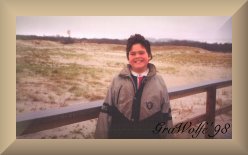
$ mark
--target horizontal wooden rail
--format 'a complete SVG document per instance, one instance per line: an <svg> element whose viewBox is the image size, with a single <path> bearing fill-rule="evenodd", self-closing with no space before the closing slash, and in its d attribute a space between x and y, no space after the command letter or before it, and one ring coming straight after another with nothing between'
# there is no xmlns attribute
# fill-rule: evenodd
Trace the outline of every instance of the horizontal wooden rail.
<svg viewBox="0 0 248 155"><path fill-rule="evenodd" d="M93 119L98 117L103 100L99 100L85 104L74 105L57 109L53 109L42 111L26 113L22 114L18 114L16 118L16 134L17 136L36 132L54 128L75 123L88 120ZM170 100L175 99L204 92L210 92L209 88L216 90L216 89L232 85L232 80L220 80L216 81L212 81L201 83L196 85L192 85L178 88L168 89ZM213 113L212 112L208 117L208 113L201 115L198 117L192 118L192 120L186 120L188 121L192 121L196 123L201 122L205 120L210 116L214 117L217 115L224 113L228 110L231 110L231 106L221 109L220 109ZM211 102L210 104L215 104Z"/></svg>
<svg viewBox="0 0 248 155"><path fill-rule="evenodd" d="M216 80L212 81L204 82L197 84L188 86L172 88L173 89L168 89L169 93L170 100L171 100L184 97L187 96L196 94L206 92L208 88L221 88L229 86L233 85L232 84L232 80Z"/></svg>
<svg viewBox="0 0 248 155"><path fill-rule="evenodd" d="M74 105L57 109L53 109L42 111L33 112L24 114L18 114L16 120L17 120L16 124L17 128L16 132L17 136L20 135L37 132L40 131L54 128L79 122L84 121L95 118L97 118L100 111L100 108L103 102L101 99L100 101L96 101L85 104Z"/></svg>

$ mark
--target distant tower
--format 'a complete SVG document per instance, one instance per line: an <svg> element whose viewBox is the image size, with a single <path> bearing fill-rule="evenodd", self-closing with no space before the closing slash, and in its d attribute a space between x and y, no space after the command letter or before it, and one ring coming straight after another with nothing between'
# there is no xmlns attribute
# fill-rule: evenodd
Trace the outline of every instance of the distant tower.
<svg viewBox="0 0 248 155"><path fill-rule="evenodd" d="M70 38L71 36L71 31L69 30L67 30L68 37Z"/></svg>

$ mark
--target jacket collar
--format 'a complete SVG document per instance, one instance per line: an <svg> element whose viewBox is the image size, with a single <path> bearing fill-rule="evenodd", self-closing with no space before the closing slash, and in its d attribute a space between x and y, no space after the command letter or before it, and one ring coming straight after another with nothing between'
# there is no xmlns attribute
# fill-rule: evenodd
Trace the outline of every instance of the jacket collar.
<svg viewBox="0 0 248 155"><path fill-rule="evenodd" d="M127 66L123 68L119 74L119 76L125 77L129 76L127 77L131 77L131 65L129 64L127 64ZM157 70L156 69L155 65L154 65L150 63L148 63L149 73L147 74L147 78L149 78L155 75L156 75Z"/></svg>
<svg viewBox="0 0 248 155"><path fill-rule="evenodd" d="M147 76L149 72L149 68L146 68L148 69L144 72L140 74L135 72L131 70L131 74L134 76L138 77L142 76L140 77Z"/></svg>

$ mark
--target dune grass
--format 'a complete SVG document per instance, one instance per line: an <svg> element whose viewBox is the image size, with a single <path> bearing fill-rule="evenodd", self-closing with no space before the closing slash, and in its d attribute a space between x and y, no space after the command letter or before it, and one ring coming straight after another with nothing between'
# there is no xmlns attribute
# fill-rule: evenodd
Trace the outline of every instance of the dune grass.
<svg viewBox="0 0 248 155"><path fill-rule="evenodd" d="M92 44L88 43L67 45L65 46L56 42L52 42L38 41L34 42L30 41L17 41L16 50L17 98L17 104L21 102L50 102L51 104L61 106L57 101L67 93L70 94L68 98L73 100L82 99L90 101L100 99L104 99L107 89L114 75L115 75L129 62L126 60L125 45L120 45ZM189 65L194 66L225 67L230 68L232 64L231 58L231 54L216 53L208 52L203 52L199 49L188 47L164 46L153 47L153 61L162 64L157 66L158 70L160 74L170 74L176 76L182 76L181 71L182 73L183 66ZM202 76L202 69L195 69L193 72L187 71L187 76ZM23 107L18 110L21 112L25 111ZM41 99L45 97L47 99ZM67 104L62 104L66 106Z"/></svg>

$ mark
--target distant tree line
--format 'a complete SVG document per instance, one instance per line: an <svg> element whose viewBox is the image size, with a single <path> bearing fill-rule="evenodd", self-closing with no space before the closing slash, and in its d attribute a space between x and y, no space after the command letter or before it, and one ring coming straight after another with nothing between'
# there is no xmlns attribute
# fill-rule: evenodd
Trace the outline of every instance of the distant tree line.
<svg viewBox="0 0 248 155"><path fill-rule="evenodd" d="M156 42L152 44L157 45L168 45L183 46L187 46L196 47L204 49L211 51L220 52L232 52L232 43L213 43L209 44L211 43L201 42L185 40L170 40L172 41L164 42Z"/></svg>
<svg viewBox="0 0 248 155"><path fill-rule="evenodd" d="M98 39L76 38L67 37L59 36L45 36L27 35L16 35L16 39L19 40L46 40L60 42L63 44L68 44L85 42L85 43L112 44L118 44L125 45L127 40L114 39L102 38ZM193 41L185 40L169 40L171 41L161 42L151 42L152 45L155 46L173 45L178 46L187 46L196 47L204 49L211 51L220 52L232 52L232 43L211 43Z"/></svg>

